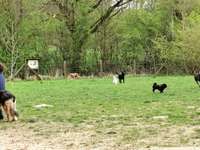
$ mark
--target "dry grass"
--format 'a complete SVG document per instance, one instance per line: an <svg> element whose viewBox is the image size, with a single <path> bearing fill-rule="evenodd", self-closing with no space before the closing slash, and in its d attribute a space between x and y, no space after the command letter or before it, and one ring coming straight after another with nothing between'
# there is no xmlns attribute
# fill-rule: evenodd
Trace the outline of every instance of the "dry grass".
<svg viewBox="0 0 200 150"><path fill-rule="evenodd" d="M54 149L63 150L69 149L72 150L84 149L99 150L124 150L128 149L133 150L137 150L141 149L148 150L154 150L175 147L171 150L180 150L176 147L180 145L182 149L185 148L184 150L195 150L190 148L192 147L199 146L200 140L197 136L199 136L199 132L200 126L178 126L156 125L143 125L139 124L129 125L124 126L120 125L114 128L108 128L104 130L100 130L95 127L96 126L83 124L77 127L76 126L57 123L46 123L42 122L32 123L27 123L20 122L16 123L2 123L3 125L0 131L0 146L1 150L14 150L56 150Z"/></svg>

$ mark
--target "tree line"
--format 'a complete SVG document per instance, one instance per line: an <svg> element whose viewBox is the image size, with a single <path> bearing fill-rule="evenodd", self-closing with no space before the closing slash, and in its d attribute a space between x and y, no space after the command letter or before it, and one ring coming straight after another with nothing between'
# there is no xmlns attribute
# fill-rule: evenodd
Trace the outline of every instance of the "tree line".
<svg viewBox="0 0 200 150"><path fill-rule="evenodd" d="M147 73L158 74L162 73L177 74L189 74L199 69L200 60L198 59L200 50L200 0L108 0L34 0L0 0L0 62L4 63L7 67L7 74L12 78L24 75L26 60L30 58L36 58L40 60L40 73L49 75L62 74L65 69L69 72L78 72L87 75L94 74L114 72L121 70L134 73ZM63 61L66 64L63 70Z"/></svg>

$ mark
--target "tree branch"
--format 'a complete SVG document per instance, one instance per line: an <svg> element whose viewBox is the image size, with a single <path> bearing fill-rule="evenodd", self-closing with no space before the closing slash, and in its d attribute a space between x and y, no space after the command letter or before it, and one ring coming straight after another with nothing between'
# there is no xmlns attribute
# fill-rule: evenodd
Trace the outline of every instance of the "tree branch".
<svg viewBox="0 0 200 150"><path fill-rule="evenodd" d="M98 0L96 4L92 6L91 7L91 11L90 9L88 13L94 12L93 11L97 8L98 8L103 1L104 0Z"/></svg>
<svg viewBox="0 0 200 150"><path fill-rule="evenodd" d="M116 3L109 8L108 9L103 16L102 16L89 28L91 29L90 32L93 33L97 31L100 26L101 25L109 18L116 8L120 7L120 5L121 7L124 1L124 5L125 4L124 0L118 0ZM131 1L132 0L128 0L127 2Z"/></svg>
<svg viewBox="0 0 200 150"><path fill-rule="evenodd" d="M124 2L119 5L119 7L121 7L131 2L132 1L134 0L128 0Z"/></svg>

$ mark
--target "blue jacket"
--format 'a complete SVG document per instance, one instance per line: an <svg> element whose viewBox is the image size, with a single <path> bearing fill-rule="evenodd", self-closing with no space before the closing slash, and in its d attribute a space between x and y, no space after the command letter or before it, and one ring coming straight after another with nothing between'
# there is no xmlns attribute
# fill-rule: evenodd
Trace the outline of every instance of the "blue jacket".
<svg viewBox="0 0 200 150"><path fill-rule="evenodd" d="M0 90L5 90L5 79L3 73L0 73Z"/></svg>

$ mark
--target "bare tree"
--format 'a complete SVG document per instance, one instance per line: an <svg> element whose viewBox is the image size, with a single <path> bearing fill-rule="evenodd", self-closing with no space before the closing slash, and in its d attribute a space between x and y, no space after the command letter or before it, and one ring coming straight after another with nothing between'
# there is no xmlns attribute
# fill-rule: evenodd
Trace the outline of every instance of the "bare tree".
<svg viewBox="0 0 200 150"><path fill-rule="evenodd" d="M17 46L18 46L19 42L18 32L19 28L18 28L20 23L22 19L22 12L23 14L22 7L22 1L20 0L12 1L10 0L0 1L2 7L1 8L1 17L4 18L4 22L2 22L2 25L0 29L0 44L3 49L10 57L10 78L13 79L15 75L16 71L17 73L18 71L16 68L16 63L20 56L19 54L19 50Z"/></svg>
<svg viewBox="0 0 200 150"><path fill-rule="evenodd" d="M85 3L85 1L79 0L50 0L45 6L49 5L53 5L57 7L59 10L59 14L55 15L57 19L64 21L66 26L66 30L69 30L71 36L72 42L73 43L71 48L70 49L70 50L67 48L70 54L70 59L72 60L67 61L70 63L70 67L72 72L76 72L79 71L80 67L80 63L81 58L82 48L85 43L90 35L94 33L107 21L122 11L132 0L120 0L110 1L110 4L101 16L93 18L93 21L90 22L89 28L83 31L77 36L77 24L78 26L77 19L78 8L77 7L75 7L81 3ZM93 14L100 7L103 2L108 1L106 0L96 0L96 2L90 2L89 10L84 14L87 16Z"/></svg>

